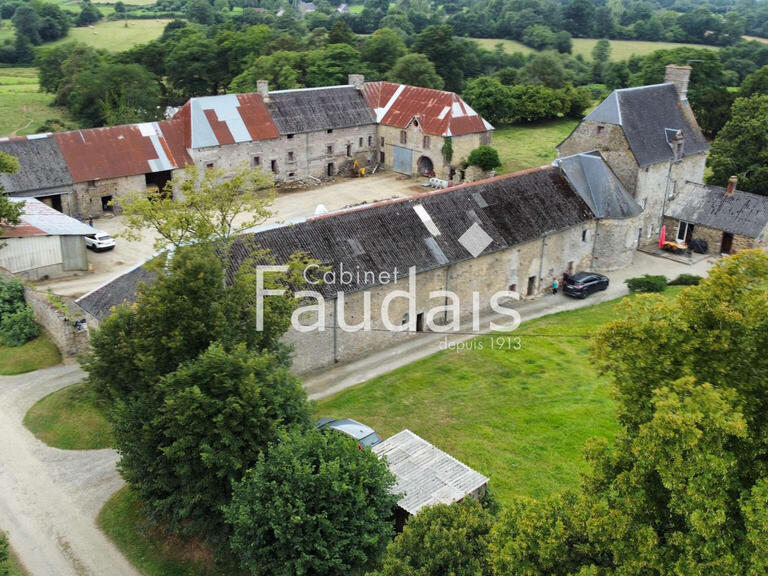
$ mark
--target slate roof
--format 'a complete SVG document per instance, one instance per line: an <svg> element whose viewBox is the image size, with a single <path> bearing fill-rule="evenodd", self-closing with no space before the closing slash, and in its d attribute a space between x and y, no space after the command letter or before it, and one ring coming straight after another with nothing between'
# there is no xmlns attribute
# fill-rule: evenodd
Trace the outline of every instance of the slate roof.
<svg viewBox="0 0 768 576"><path fill-rule="evenodd" d="M425 133L441 136L455 136L483 132L494 129L492 125L486 121L455 93L388 82L364 83L363 89L367 102L375 114L377 123L400 128L405 128L417 120Z"/></svg>
<svg viewBox="0 0 768 576"><path fill-rule="evenodd" d="M708 227L758 239L768 225L768 197L736 190L732 195L728 196L724 188L691 182L686 182L679 193L669 203L664 215Z"/></svg>
<svg viewBox="0 0 768 576"><path fill-rule="evenodd" d="M0 150L17 158L19 162L19 170L13 174L0 173L0 186L9 194L49 189L74 185L73 181L57 143L49 134L35 136L0 140Z"/></svg>
<svg viewBox="0 0 768 576"><path fill-rule="evenodd" d="M708 151L709 146L698 125L687 100L681 100L673 83L666 83L639 87L615 90L583 120L589 122L599 122L622 126L627 141L639 165L644 166L673 159L673 152L669 144L667 131L682 130L685 156Z"/></svg>
<svg viewBox="0 0 768 576"><path fill-rule="evenodd" d="M20 218L21 222L18 226L0 226L0 238L11 238L35 236L52 236L59 235L86 236L95 233L95 229L50 207L46 204L34 198L19 198L9 197L10 202L24 204L24 211Z"/></svg>
<svg viewBox="0 0 768 576"><path fill-rule="evenodd" d="M337 271L338 284L323 284L311 287L330 299L340 291L347 293L370 288L377 284L381 272L398 273L398 277L407 277L409 267L414 266L419 273L473 257L458 239L474 224L478 224L492 240L481 254L487 254L575 226L594 218L594 214L557 168L548 166L450 188L327 214L290 225L275 226L239 237L232 245L228 274L230 279L242 263L258 249L267 249L276 262L283 263L299 250ZM105 317L114 305L133 301L137 284L152 277L144 268L137 267L78 300L82 308L99 319ZM355 273L351 282L340 282L342 268ZM374 272L373 279L361 272Z"/></svg>
<svg viewBox="0 0 768 576"><path fill-rule="evenodd" d="M450 504L476 492L488 483L489 479L431 444L409 430L405 429L371 448L379 458L385 457L389 468L396 478L396 483L392 492L405 494L398 502L398 506L410 514L416 514L424 507L437 504Z"/></svg>
<svg viewBox="0 0 768 576"><path fill-rule="evenodd" d="M274 91L269 93L267 108L278 130L281 135L375 124L375 118L360 91L353 86L345 85L320 88Z"/></svg>
<svg viewBox="0 0 768 576"><path fill-rule="evenodd" d="M557 159L553 164L560 168L574 188L588 205L597 218L621 219L633 217L641 213L642 209L634 200L631 195L624 187L598 152L594 151L587 153L582 153Z"/></svg>
<svg viewBox="0 0 768 576"><path fill-rule="evenodd" d="M174 119L183 121L186 135L186 147L193 149L275 138L279 135L276 127L260 95L255 93L231 94L192 98L174 115Z"/></svg>
<svg viewBox="0 0 768 576"><path fill-rule="evenodd" d="M125 303L133 303L137 296L136 292L140 284L151 284L156 275L144 267L146 262L129 269L123 274L77 299L76 303L84 310L99 320L108 316L113 308Z"/></svg>
<svg viewBox="0 0 768 576"><path fill-rule="evenodd" d="M556 167L548 166L514 174L501 176L434 192L430 192L315 217L292 225L276 227L238 238L232 245L230 275L259 247L268 249L278 263L286 262L292 254L302 251L336 271L337 280L342 270L361 272L350 282L313 286L330 300L338 292L351 292L368 289L376 285L381 272L398 273L398 277L407 277L409 267L415 266L418 273L473 258L459 239L475 223L492 239L482 255L511 247L582 223L594 218L594 214ZM374 272L375 280L365 276L362 272Z"/></svg>

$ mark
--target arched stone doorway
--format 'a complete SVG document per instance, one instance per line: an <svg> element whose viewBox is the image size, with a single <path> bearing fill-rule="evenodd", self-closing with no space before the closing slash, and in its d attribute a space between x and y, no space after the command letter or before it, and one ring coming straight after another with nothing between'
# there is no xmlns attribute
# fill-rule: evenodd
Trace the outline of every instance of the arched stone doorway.
<svg viewBox="0 0 768 576"><path fill-rule="evenodd" d="M434 177L434 166L432 161L429 157L425 156L421 156L417 161L417 168L419 175L426 176Z"/></svg>

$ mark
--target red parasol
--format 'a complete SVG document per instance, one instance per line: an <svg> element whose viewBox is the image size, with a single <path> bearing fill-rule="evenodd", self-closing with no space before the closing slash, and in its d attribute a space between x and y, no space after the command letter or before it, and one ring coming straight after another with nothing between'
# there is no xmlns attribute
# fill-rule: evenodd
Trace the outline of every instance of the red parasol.
<svg viewBox="0 0 768 576"><path fill-rule="evenodd" d="M661 228L659 238L659 248L663 248L665 244L666 240L666 227L664 224Z"/></svg>

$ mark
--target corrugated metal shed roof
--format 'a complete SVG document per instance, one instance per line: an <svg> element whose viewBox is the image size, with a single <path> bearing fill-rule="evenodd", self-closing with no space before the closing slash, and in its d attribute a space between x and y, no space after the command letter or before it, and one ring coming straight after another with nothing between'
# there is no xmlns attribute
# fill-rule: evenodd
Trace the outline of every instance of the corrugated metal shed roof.
<svg viewBox="0 0 768 576"><path fill-rule="evenodd" d="M185 166L186 158L176 160L162 132L160 124L155 122L73 131L53 134L56 140L74 181L79 182L128 176L169 170Z"/></svg>
<svg viewBox="0 0 768 576"><path fill-rule="evenodd" d="M684 140L684 156L704 152L710 148L700 129L687 100L681 101L674 84L667 83L617 90L613 92L589 114L585 117L584 121L601 122L622 126L626 138L639 165L644 166L673 159L674 155L668 141L667 131L681 130Z"/></svg>
<svg viewBox="0 0 768 576"><path fill-rule="evenodd" d="M443 136L456 136L493 130L493 126L486 121L455 93L438 90L384 82L365 83L362 90L379 123L404 129L414 121L419 122L423 131L428 134Z"/></svg>
<svg viewBox="0 0 768 576"><path fill-rule="evenodd" d="M690 182L686 182L681 189L669 203L664 215L735 234L758 238L768 225L768 197L737 190L730 196L726 194L724 188Z"/></svg>
<svg viewBox="0 0 768 576"><path fill-rule="evenodd" d="M281 134L299 133L375 124L375 119L361 92L352 86L334 86L331 87L278 91L270 92L267 107L278 129Z"/></svg>
<svg viewBox="0 0 768 576"><path fill-rule="evenodd" d="M642 212L642 208L637 204L612 171L598 151L578 154L557 159L553 164L562 170L574 188L598 218L610 218L621 219L636 216Z"/></svg>
<svg viewBox="0 0 768 576"><path fill-rule="evenodd" d="M21 225L13 227L7 226L1 228L0 237L6 238L32 236L69 235L85 236L95 233L95 229L50 207L44 203L34 198L12 198L8 199L14 203L24 204L24 212L21 217Z"/></svg>
<svg viewBox="0 0 768 576"><path fill-rule="evenodd" d="M19 170L13 174L0 173L0 184L7 194L72 186L73 181L63 157L57 144L50 134L44 134L27 137L7 139L0 139L0 150L17 158L19 162Z"/></svg>
<svg viewBox="0 0 768 576"><path fill-rule="evenodd" d="M76 302L81 308L94 317L101 320L109 315L113 308L125 303L133 303L137 296L137 290L140 284L151 284L155 277L155 273L144 267L145 262L130 269L114 279L78 298Z"/></svg>
<svg viewBox="0 0 768 576"><path fill-rule="evenodd" d="M190 99L173 117L184 122L186 135L186 147L193 149L275 138L280 135L260 95L253 93L246 94L233 94L194 98Z"/></svg>
<svg viewBox="0 0 768 576"><path fill-rule="evenodd" d="M417 514L423 507L438 504L450 504L472 494L488 483L489 479L434 446L409 430L405 429L371 448L379 458L386 458L390 470L397 479L393 492L405 494L397 504L409 514Z"/></svg>

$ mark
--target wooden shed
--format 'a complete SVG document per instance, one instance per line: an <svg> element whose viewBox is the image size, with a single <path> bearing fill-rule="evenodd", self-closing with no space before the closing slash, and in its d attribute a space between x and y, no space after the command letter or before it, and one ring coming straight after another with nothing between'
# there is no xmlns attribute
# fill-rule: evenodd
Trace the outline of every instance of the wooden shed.
<svg viewBox="0 0 768 576"><path fill-rule="evenodd" d="M484 497L489 479L431 444L409 430L405 429L371 448L379 458L385 457L391 471L397 480L394 491L403 495L399 501L396 519L397 528L399 532L408 517L417 514L423 507L438 504L448 504L469 497L478 499Z"/></svg>

